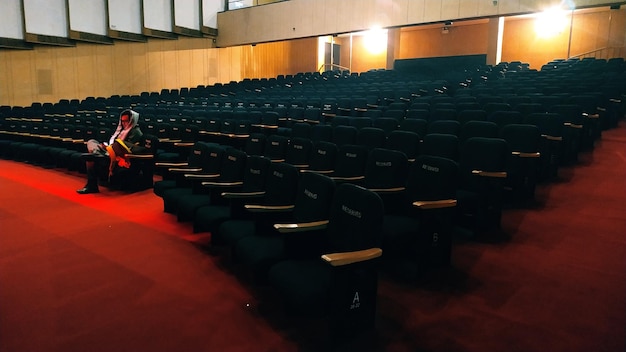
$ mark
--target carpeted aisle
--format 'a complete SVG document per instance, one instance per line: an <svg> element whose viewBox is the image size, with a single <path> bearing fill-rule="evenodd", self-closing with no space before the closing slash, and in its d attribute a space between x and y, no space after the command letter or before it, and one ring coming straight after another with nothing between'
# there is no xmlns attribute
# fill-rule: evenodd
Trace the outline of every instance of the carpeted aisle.
<svg viewBox="0 0 626 352"><path fill-rule="evenodd" d="M207 241L207 235L192 235L190 224L177 223L174 217L162 212L162 202L151 190L130 194L108 191L82 196L73 192L84 184L84 176L0 159L0 352L51 351L317 351L330 349L317 325L285 318L270 291L255 287L233 273L219 256L205 252L199 245ZM626 128L622 123L619 128L605 131L594 152L584 152L576 165L561 169L559 180L539 186L536 205L527 209L506 209L503 220L504 240L489 241L458 240L453 250L453 267L434 280L418 285L403 284L383 275L380 280L377 329L358 340L337 349L344 351L626 351Z"/></svg>
<svg viewBox="0 0 626 352"><path fill-rule="evenodd" d="M236 279L219 268L212 257L198 250L196 246L168 232L177 225L165 226L165 231L157 230L145 210L156 211L142 201L156 197L148 191L143 194L127 195L106 193L81 197L74 196L74 182L64 182L68 195L56 195L62 187L53 179L69 177L57 171L49 171L28 165L2 161L0 165L3 171L0 180L0 220L3 226L0 241L0 351L142 351L257 350L256 345L266 346L270 350L294 350L293 345L268 326L263 319L246 310L245 301L254 304L254 298ZM30 186L29 179L47 175L56 186L50 193ZM121 217L101 208L115 198L125 213ZM22 176L23 183L5 178L8 170ZM138 207L139 219L133 216L133 207ZM163 214L157 212L158 217L166 219Z"/></svg>

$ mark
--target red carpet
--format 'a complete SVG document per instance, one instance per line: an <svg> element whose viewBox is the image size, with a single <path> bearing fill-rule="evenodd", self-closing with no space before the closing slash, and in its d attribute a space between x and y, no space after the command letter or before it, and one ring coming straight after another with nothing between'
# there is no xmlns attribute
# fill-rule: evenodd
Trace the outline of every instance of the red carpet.
<svg viewBox="0 0 626 352"><path fill-rule="evenodd" d="M232 273L217 256L206 253L196 244L206 242L207 236L193 235L189 224L178 224L172 215L162 213L162 201L149 190L129 195L105 190L100 194L80 196L73 191L84 184L83 176L0 159L0 351L316 351L330 348L317 333L316 325L285 318L271 296L271 290L259 290ZM339 350L408 351L625 351L626 345L626 131L625 126L605 132L593 152L583 153L577 166L560 169L560 180L540 186L537 192L538 205L531 209L509 209L504 212L503 229L509 239L493 243L466 241L455 244L452 269L433 282L411 287L384 277L380 281L377 330L360 341L341 346Z"/></svg>

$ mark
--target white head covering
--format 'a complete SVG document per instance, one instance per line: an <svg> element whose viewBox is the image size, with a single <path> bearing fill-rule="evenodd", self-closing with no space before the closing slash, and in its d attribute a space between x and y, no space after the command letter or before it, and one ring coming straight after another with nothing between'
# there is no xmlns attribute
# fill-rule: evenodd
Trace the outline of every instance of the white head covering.
<svg viewBox="0 0 626 352"><path fill-rule="evenodd" d="M119 121L116 130L111 137L109 141L109 145L113 144L116 139L126 140L125 139L129 131L136 127L138 124L139 117L139 113L131 109L126 109L120 113ZM125 129L122 124L121 119L123 115L130 115L130 122Z"/></svg>

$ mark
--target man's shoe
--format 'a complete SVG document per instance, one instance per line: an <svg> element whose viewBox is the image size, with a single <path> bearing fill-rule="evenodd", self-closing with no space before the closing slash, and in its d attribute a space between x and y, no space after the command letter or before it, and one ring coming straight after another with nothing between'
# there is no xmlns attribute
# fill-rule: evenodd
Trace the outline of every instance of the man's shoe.
<svg viewBox="0 0 626 352"><path fill-rule="evenodd" d="M99 193L99 189L97 188L85 187L83 188L76 191L76 192L80 194L84 194Z"/></svg>

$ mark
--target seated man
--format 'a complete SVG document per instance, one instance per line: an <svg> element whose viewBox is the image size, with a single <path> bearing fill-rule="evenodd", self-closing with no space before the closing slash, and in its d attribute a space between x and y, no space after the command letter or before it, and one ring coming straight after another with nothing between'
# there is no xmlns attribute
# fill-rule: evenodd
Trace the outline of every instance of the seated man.
<svg viewBox="0 0 626 352"><path fill-rule="evenodd" d="M128 109L121 112L119 122L117 128L110 138L108 142L100 142L94 139L87 141L87 152L95 157L109 157L109 176L111 175L116 164L127 167L128 163L124 158L125 152L132 152L134 147L140 142L143 134L138 125L139 115L138 112ZM87 178L87 184L82 188L76 191L80 194L99 193L98 182L98 176L95 164L95 158L88 158L86 162Z"/></svg>

